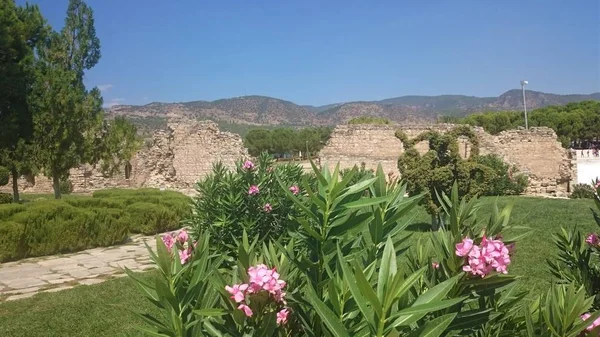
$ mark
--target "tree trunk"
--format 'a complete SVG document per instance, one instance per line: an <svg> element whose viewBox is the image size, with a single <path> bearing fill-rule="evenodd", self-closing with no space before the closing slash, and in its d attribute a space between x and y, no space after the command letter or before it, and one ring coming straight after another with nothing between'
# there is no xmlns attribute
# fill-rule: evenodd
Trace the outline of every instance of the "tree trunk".
<svg viewBox="0 0 600 337"><path fill-rule="evenodd" d="M433 231L437 231L439 229L439 225L438 218L437 214L432 214L431 217L431 221L432 229Z"/></svg>
<svg viewBox="0 0 600 337"><path fill-rule="evenodd" d="M60 182L60 178L57 174L53 174L53 186L55 199L61 199Z"/></svg>
<svg viewBox="0 0 600 337"><path fill-rule="evenodd" d="M19 176L17 171L13 168L11 171L12 175L12 180L13 196L13 200L16 204L17 203L21 200L20 199L18 187L18 180Z"/></svg>

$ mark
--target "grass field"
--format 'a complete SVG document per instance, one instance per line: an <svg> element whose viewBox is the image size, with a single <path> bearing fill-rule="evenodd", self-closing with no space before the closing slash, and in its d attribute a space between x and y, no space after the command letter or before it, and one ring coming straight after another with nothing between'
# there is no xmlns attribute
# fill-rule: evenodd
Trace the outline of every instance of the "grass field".
<svg viewBox="0 0 600 337"><path fill-rule="evenodd" d="M141 296L129 279L122 278L91 286L79 286L74 289L55 293L40 294L28 299L12 302L0 303L0 336L13 337L25 336L30 337L111 336L143 336L133 328L140 322L128 309L146 312L154 310ZM593 205L592 200L563 200L517 197L485 198L485 204L479 214L485 218L496 199L501 207L512 201L514 207L511 219L512 223L530 227L532 231L530 235L518 243L513 261L509 268L510 273L522 276L522 289L526 289L535 294L545 290L550 282L546 259L554 257L556 252L550 236L561 228L575 226L585 233L598 230L589 210ZM423 211L417 209L414 222L428 222L429 216ZM423 235L419 232L414 232L415 236ZM151 277L151 273L146 273L144 277Z"/></svg>

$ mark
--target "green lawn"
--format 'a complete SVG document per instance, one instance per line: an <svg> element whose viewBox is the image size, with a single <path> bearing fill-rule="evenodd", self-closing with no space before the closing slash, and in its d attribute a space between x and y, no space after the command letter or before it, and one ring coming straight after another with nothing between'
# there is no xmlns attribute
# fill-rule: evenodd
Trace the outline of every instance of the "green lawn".
<svg viewBox="0 0 600 337"><path fill-rule="evenodd" d="M92 286L79 286L74 289L56 293L40 294L28 299L12 302L0 303L0 336L56 337L83 336L142 336L133 328L139 321L126 308L147 312L154 309L140 295L138 291L126 277ZM511 219L511 223L531 227L532 234L518 243L513 261L509 268L509 273L523 276L522 288L537 293L546 289L550 281L546 260L553 257L556 251L551 239L551 234L558 231L561 226L576 226L586 233L598 230L589 210L593 205L592 200L562 200L516 197L502 197L500 198L486 198L484 206L479 215L484 217L496 199L501 208L509 202L515 203ZM426 222L430 219L425 212L418 210L414 222ZM147 272L146 277L152 276ZM416 231L415 236L421 234Z"/></svg>

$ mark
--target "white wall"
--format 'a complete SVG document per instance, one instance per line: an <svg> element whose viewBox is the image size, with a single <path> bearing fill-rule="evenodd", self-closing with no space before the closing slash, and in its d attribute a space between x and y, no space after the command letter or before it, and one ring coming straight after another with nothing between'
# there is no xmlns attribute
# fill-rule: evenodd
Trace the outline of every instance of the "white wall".
<svg viewBox="0 0 600 337"><path fill-rule="evenodd" d="M588 159L587 157L581 158L578 150L577 165L577 183L590 184L592 180L596 178L600 178L600 157L592 157L590 152L590 156Z"/></svg>

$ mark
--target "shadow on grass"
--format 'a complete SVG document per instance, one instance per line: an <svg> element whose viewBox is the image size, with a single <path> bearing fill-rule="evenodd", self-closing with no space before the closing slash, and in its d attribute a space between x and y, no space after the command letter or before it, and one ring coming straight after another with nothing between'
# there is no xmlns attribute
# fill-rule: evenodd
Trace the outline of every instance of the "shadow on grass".
<svg viewBox="0 0 600 337"><path fill-rule="evenodd" d="M407 226L405 230L407 231L414 232L430 232L431 230L431 225L430 223L422 222L416 222L418 223L409 224L411 225Z"/></svg>

